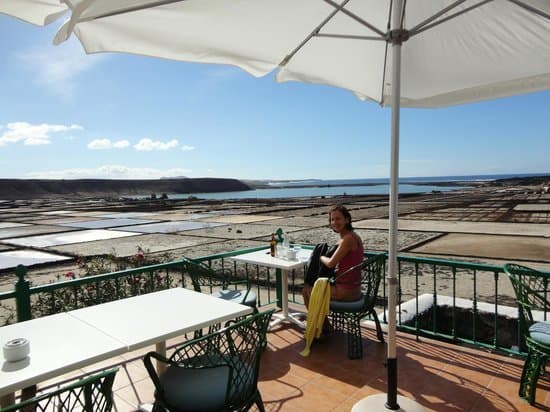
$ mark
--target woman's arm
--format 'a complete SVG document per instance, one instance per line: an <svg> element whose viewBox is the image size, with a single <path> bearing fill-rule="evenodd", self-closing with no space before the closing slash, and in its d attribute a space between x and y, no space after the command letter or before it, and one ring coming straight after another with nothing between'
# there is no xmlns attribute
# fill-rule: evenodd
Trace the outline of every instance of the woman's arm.
<svg viewBox="0 0 550 412"><path fill-rule="evenodd" d="M333 268L353 249L355 245L355 241L352 235L348 233L342 240L338 246L335 252L331 257L323 256L320 257L320 261L329 268Z"/></svg>

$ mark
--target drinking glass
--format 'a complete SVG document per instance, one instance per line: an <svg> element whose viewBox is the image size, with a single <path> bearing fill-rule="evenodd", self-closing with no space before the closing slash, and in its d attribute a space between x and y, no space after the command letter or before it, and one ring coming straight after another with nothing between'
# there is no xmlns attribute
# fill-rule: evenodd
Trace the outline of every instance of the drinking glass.
<svg viewBox="0 0 550 412"><path fill-rule="evenodd" d="M275 256L280 259L284 259L285 252L282 244L278 243L276 246L276 252Z"/></svg>

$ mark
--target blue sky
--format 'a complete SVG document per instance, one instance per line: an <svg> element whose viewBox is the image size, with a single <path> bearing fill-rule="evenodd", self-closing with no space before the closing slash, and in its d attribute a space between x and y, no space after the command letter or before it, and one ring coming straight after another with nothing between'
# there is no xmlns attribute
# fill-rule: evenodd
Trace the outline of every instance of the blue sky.
<svg viewBox="0 0 550 412"><path fill-rule="evenodd" d="M116 54L84 55L79 43L73 39L59 46L50 45L58 24L40 28L0 15L0 174L0 178L155 178L173 176L204 177L227 177L245 179L376 178L389 176L390 110L369 102L362 102L349 92L326 86L296 83L277 84L271 76L258 79L232 67L182 63L144 57ZM403 109L401 117L400 175L405 177L515 173L550 173L550 91L441 109Z"/></svg>

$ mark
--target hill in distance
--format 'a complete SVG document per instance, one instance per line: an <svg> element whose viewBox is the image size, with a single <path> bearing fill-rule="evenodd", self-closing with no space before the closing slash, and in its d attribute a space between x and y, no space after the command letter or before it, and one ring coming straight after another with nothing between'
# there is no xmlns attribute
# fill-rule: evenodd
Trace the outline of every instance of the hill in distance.
<svg viewBox="0 0 550 412"><path fill-rule="evenodd" d="M0 179L0 200L16 200L59 197L68 198L92 198L105 197L148 196L154 193L158 195L165 194L186 194L216 192L251 190L251 187L237 179L213 178L180 178L168 179L164 178L156 180L134 180L86 179L57 180L41 179Z"/></svg>

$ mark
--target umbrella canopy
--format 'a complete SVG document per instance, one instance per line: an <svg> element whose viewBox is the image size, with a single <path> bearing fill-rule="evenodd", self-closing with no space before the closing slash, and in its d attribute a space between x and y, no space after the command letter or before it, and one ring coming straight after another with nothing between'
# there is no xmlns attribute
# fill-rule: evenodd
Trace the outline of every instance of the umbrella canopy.
<svg viewBox="0 0 550 412"><path fill-rule="evenodd" d="M68 8L65 4L61 4L60 0L19 0L15 1L7 0L0 0L0 12L9 15L16 17L24 21L40 26L49 24L57 19L67 12Z"/></svg>
<svg viewBox="0 0 550 412"><path fill-rule="evenodd" d="M388 106L392 101L390 27L391 1L375 0L231 0L72 0L65 3L58 0L0 0L0 11L34 23L49 23L64 9L71 8L70 18L58 32L54 42L63 42L72 32L77 36L88 54L107 51L130 53L186 61L235 65L255 76L262 76L278 68L277 81L302 81L326 84L350 90L362 98L367 98ZM418 0L406 4L401 21L408 37L402 52L402 66L401 105L405 107L437 107L512 95L550 88L550 5L548 0L500 0L496 1L466 0Z"/></svg>
<svg viewBox="0 0 550 412"><path fill-rule="evenodd" d="M0 0L0 11L36 24L47 24L70 8L70 16L57 33L54 43L63 42L74 32L88 53L107 52L131 53L183 61L234 65L255 76L263 76L277 69L277 81L300 81L330 85L349 90L361 98L392 106L392 141L391 148L388 283L389 287L388 388L387 409L397 409L397 364L395 347L397 267L397 215L399 147L399 107L440 107L550 89L550 0L418 0L406 3L401 0L62 0Z"/></svg>

